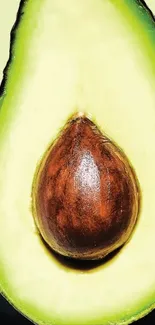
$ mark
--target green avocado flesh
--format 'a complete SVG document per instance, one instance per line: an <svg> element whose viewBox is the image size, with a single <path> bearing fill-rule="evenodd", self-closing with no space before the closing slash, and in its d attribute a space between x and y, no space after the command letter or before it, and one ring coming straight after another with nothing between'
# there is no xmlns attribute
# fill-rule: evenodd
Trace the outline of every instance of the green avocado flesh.
<svg viewBox="0 0 155 325"><path fill-rule="evenodd" d="M155 244L155 185L155 27L155 23L149 11L137 0L36 0L27 0L20 11L19 23L14 33L15 37L11 49L12 54L5 77L6 81L0 103L0 216L0 285L2 293L18 310L37 324L56 325L105 325L128 324L148 313L155 305L155 263L153 251ZM32 184L37 165L51 142L55 139L67 120L76 112L83 113L122 148L134 168L140 184L142 201L139 220L130 241L111 259L91 269L83 270L73 268L57 259L42 242L35 226L31 205Z"/></svg>

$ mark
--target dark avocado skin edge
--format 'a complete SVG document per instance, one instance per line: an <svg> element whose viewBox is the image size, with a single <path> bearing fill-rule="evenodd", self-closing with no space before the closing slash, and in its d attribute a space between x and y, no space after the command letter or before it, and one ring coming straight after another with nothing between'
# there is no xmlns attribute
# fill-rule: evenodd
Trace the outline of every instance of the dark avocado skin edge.
<svg viewBox="0 0 155 325"><path fill-rule="evenodd" d="M5 90L5 86L7 81L7 76L9 68L10 64L11 65L14 53L14 45L16 38L16 33L22 17L24 13L24 8L28 0L21 0L19 6L16 17L15 22L11 30L10 35L10 44L9 57L5 67L3 71L3 77L0 86L0 97L4 94Z"/></svg>
<svg viewBox="0 0 155 325"><path fill-rule="evenodd" d="M5 320L5 323L10 324L17 319L19 320L19 324L23 324L27 325L34 324L38 325L32 321L28 316L24 315L21 311L16 308L9 298L5 297L5 296L1 291L0 296L0 306L2 300L2 311L0 307L0 320ZM25 6L28 0L21 0L19 6L16 17L15 22L11 30L10 35L10 44L9 57L5 67L3 71L3 76L2 80L0 84L0 99L5 93L5 88L7 80L8 71L10 66L11 65L14 53L14 46L16 38L16 34L23 15ZM137 325L153 325L155 320L155 303L152 305L141 314L139 315L135 315L135 319L138 318L138 320L137 321L129 320L128 324L133 323ZM135 0L136 3L137 1L137 5L142 7L142 10L145 10L153 24L155 23L155 16L144 0ZM5 311L3 311L4 309L5 307ZM8 308L8 313L7 311ZM8 315L10 316L5 316Z"/></svg>
<svg viewBox="0 0 155 325"><path fill-rule="evenodd" d="M155 16L144 0L137 0L137 1L139 5L144 7L145 10L147 10L148 14L151 16L154 21L155 21Z"/></svg>

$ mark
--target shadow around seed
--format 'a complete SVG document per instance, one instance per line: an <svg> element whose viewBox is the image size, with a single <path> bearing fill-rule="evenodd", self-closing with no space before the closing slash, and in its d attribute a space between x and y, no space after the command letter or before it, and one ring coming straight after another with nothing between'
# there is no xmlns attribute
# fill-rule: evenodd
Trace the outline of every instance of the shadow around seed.
<svg viewBox="0 0 155 325"><path fill-rule="evenodd" d="M101 259L97 260L80 260L67 257L61 255L52 250L49 246L45 241L41 235L39 234L40 239L45 248L48 252L55 260L55 262L59 263L63 268L65 267L71 270L78 271L90 271L94 269L104 265L109 262L116 257L117 254L119 253L123 246L117 249L113 252L109 254L105 257Z"/></svg>

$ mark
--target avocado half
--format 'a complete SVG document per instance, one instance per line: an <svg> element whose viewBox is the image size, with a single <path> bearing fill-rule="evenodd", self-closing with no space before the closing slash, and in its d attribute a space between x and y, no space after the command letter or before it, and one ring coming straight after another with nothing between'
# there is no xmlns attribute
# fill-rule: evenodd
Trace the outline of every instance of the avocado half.
<svg viewBox="0 0 155 325"><path fill-rule="evenodd" d="M10 56L1 86L0 113L0 282L1 292L15 308L37 324L56 325L112 325L128 324L144 316L155 307L155 264L153 251L155 244L154 230L155 226L154 186L155 176L155 53L155 24L152 14L141 1L131 0L43 0L28 0L21 3L16 23L12 31ZM141 207L139 219L131 239L114 257L90 269L82 270L61 262L43 243L34 223L31 194L36 167L51 142L57 138L59 132L70 117L77 112L82 112L97 124L99 128L118 144L126 154L135 170L141 188Z"/></svg>

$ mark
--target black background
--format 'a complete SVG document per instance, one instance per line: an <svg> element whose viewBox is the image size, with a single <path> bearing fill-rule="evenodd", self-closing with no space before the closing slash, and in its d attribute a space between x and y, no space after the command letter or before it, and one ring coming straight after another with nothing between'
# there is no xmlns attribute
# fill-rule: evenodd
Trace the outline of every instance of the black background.
<svg viewBox="0 0 155 325"><path fill-rule="evenodd" d="M5 325L5 324L12 325L12 324L19 325L31 325L33 324L21 315L13 308L11 306L1 295L0 297L0 324ZM155 325L155 311L152 312L152 313L140 320L132 324L135 325Z"/></svg>

